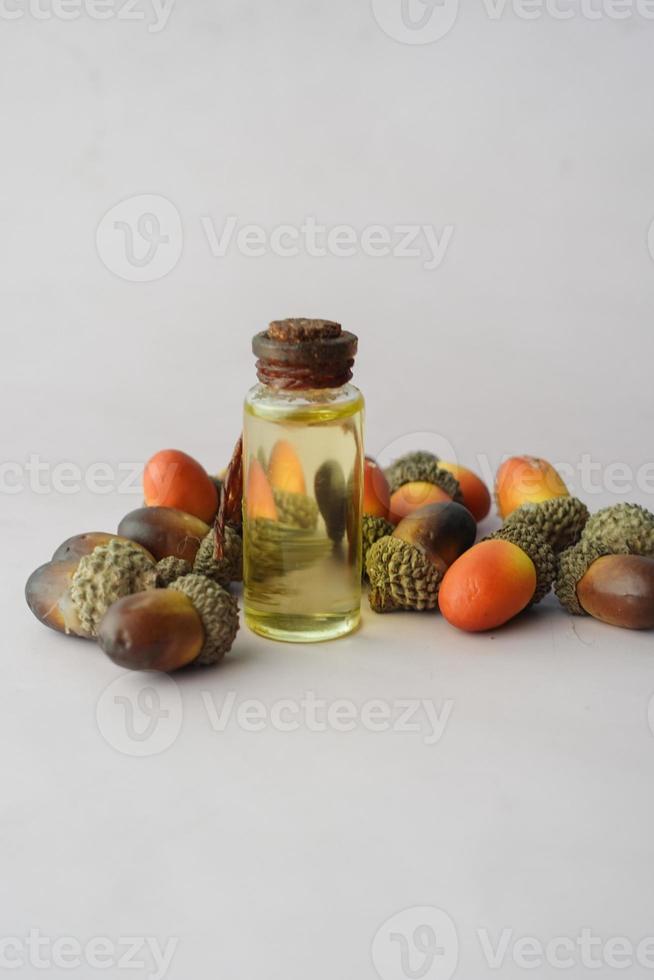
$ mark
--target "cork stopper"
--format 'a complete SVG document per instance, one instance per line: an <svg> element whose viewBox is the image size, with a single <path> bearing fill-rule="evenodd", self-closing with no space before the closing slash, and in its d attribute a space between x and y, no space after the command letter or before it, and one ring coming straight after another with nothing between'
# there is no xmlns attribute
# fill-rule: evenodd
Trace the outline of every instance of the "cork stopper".
<svg viewBox="0 0 654 980"><path fill-rule="evenodd" d="M343 330L339 323L330 320L295 317L271 322L267 330L256 334L252 342L252 349L257 359L257 375L263 384L282 389L336 388L345 384L352 378L352 368L357 350L357 336Z"/></svg>
<svg viewBox="0 0 654 980"><path fill-rule="evenodd" d="M321 319L292 318L271 321L267 332L269 337L279 342L290 343L302 342L339 337L342 333L342 328L340 324L334 321Z"/></svg>

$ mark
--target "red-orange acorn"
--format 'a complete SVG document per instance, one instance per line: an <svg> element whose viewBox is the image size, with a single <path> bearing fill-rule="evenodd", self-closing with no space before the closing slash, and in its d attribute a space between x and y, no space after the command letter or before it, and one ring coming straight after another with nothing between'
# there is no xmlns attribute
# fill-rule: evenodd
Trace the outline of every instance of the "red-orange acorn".
<svg viewBox="0 0 654 980"><path fill-rule="evenodd" d="M207 523L211 523L218 509L218 491L214 481L197 461L187 454L177 450L164 450L155 454L146 464L143 476L143 486L146 505L174 508L199 518Z"/></svg>

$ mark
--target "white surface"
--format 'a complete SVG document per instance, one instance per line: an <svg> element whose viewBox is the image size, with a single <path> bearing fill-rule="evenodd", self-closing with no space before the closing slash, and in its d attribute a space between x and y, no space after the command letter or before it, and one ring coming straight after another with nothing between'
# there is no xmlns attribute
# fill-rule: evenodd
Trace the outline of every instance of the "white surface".
<svg viewBox="0 0 654 980"><path fill-rule="evenodd" d="M333 316L361 335L356 379L368 400L368 451L385 456L410 444L450 444L462 462L493 470L505 453L534 452L571 467L571 482L594 508L623 498L653 506L652 477L636 471L651 461L654 265L646 243L654 209L652 22L637 14L626 20L488 18L482 4L466 5L448 36L426 46L397 43L383 32L364 1L195 2L175 7L164 30L151 34L143 21L41 21L30 15L2 23L0 69L4 86L0 261L3 269L2 458L22 468L32 454L51 465L137 464L164 445L185 448L213 469L225 464L239 426L241 397L254 378L248 338L272 317L299 313ZM460 636L434 615L373 618L352 638L312 649L270 645L243 631L225 667L175 683L157 682L169 718L151 741L177 735L167 750L144 758L125 753L124 711L104 691L121 673L93 647L50 634L31 618L21 598L24 579L70 533L114 526L140 500L137 493L55 492L52 468L45 489L2 494L3 651L0 690L3 757L1 933L22 941L31 928L48 938L151 937L180 940L167 978L365 979L376 976L370 944L383 922L405 908L435 906L450 914L459 936L458 978L524 975L509 954L501 972L489 969L476 930L576 939L585 925L601 938L651 936L654 742L646 717L654 683L652 639L565 617L550 598L535 614L490 637ZM228 215L270 229L314 217L326 225L428 224L455 228L444 262L431 272L416 258L211 255L200 219L210 214L219 232ZM424 733L279 731L212 730L201 691L216 699L299 700L307 690L326 700L425 699L452 709L441 741L425 745ZM107 270L95 249L102 216L123 198L162 194L180 214L184 249L172 271L153 282L129 282ZM396 957L394 974L376 959L385 980L405 978L390 931L410 936L422 913L381 934ZM148 969L95 968L51 969L51 976L148 976ZM606 962L598 969L573 968L568 976L649 976L644 966L618 971ZM631 468L627 493L614 494L615 463ZM579 469L585 454L598 466L592 490ZM125 697L153 681L129 675ZM443 956L427 978L449 977ZM546 965L529 972L537 978L563 972ZM45 975L29 962L15 976Z"/></svg>

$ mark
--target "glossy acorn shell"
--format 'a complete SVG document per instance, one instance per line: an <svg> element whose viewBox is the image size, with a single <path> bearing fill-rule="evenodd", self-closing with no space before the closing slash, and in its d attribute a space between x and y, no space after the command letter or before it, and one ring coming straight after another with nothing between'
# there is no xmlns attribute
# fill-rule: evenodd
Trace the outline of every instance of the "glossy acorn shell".
<svg viewBox="0 0 654 980"><path fill-rule="evenodd" d="M25 588L25 595L28 606L36 618L47 627L62 633L87 638L91 635L82 628L70 596L70 588L73 577L78 567L78 559L49 562L39 567L30 575Z"/></svg>
<svg viewBox="0 0 654 980"><path fill-rule="evenodd" d="M475 543L477 528L474 518L468 509L460 504L451 501L425 505L406 517L395 527L392 536L398 538L423 550L432 563L449 566Z"/></svg>
<svg viewBox="0 0 654 980"><path fill-rule="evenodd" d="M143 546L157 561L172 556L193 562L202 541L211 528L200 519L184 512L172 508L162 507L143 507L129 513L121 521L118 528L118 535Z"/></svg>
<svg viewBox="0 0 654 980"><path fill-rule="evenodd" d="M181 592L170 589L160 589L126 596L111 606L100 623L97 639L102 650L118 665L130 669L172 671L184 667L197 658L203 646L205 635L201 620L190 599Z"/></svg>
<svg viewBox="0 0 654 980"><path fill-rule="evenodd" d="M595 560L576 587L578 600L585 612L604 623L628 629L654 629L654 559L631 554L620 554L601 557Z"/></svg>

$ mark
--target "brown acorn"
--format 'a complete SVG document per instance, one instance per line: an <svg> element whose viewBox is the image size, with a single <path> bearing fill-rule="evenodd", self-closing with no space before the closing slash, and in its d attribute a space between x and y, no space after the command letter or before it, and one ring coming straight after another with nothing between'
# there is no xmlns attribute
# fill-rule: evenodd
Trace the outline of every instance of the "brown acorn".
<svg viewBox="0 0 654 980"><path fill-rule="evenodd" d="M118 535L140 544L158 561L167 557L181 558L192 563L195 559L202 542L211 529L200 519L173 508L161 507L143 507L130 512L121 521L118 528Z"/></svg>

